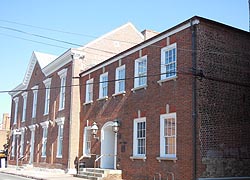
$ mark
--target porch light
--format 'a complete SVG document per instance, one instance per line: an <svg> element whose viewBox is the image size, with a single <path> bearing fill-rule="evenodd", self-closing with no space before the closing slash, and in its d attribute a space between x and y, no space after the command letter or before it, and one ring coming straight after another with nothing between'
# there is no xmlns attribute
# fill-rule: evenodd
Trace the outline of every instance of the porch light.
<svg viewBox="0 0 250 180"><path fill-rule="evenodd" d="M100 137L96 137L98 131L98 127L96 123L97 122L94 122L91 127L91 131L94 138L98 140L99 138Z"/></svg>
<svg viewBox="0 0 250 180"><path fill-rule="evenodd" d="M113 121L113 125L112 126L113 132L117 133L119 130L120 124L118 120L114 120L116 121Z"/></svg>

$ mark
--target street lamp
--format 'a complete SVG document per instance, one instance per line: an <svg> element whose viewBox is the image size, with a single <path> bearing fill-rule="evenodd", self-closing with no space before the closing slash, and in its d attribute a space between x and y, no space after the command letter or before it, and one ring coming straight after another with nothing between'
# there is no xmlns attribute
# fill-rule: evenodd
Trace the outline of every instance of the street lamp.
<svg viewBox="0 0 250 180"><path fill-rule="evenodd" d="M112 129L114 133L118 133L120 125L119 121L118 120L114 120L116 121L113 121Z"/></svg>
<svg viewBox="0 0 250 180"><path fill-rule="evenodd" d="M96 136L99 128L98 127L96 122L94 122L91 127L91 131L94 138L94 139L99 140L99 137Z"/></svg>

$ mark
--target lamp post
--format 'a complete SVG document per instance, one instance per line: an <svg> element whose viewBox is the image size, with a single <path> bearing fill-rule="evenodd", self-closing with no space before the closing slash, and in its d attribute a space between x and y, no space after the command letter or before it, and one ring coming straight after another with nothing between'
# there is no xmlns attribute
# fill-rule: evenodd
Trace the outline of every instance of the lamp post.
<svg viewBox="0 0 250 180"><path fill-rule="evenodd" d="M14 135L16 135L17 139L17 143L16 154L16 169L18 169L18 162L19 158L18 160L19 152L18 154L19 148L18 150L19 146L19 135L21 135L21 131L17 129L15 129L14 132L13 136Z"/></svg>
<svg viewBox="0 0 250 180"><path fill-rule="evenodd" d="M113 121L112 129L115 134L115 140L114 144L115 142L114 147L114 169L118 169L116 168L117 166L117 135L119 130L120 124L118 120L114 120L116 121Z"/></svg>
<svg viewBox="0 0 250 180"><path fill-rule="evenodd" d="M99 137L96 136L99 128L98 127L96 122L94 122L91 127L91 131L94 138L94 139L99 140Z"/></svg>

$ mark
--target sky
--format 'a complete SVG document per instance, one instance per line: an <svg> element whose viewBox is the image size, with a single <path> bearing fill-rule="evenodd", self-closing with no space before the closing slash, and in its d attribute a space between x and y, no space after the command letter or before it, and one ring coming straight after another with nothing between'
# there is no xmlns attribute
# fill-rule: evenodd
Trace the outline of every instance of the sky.
<svg viewBox="0 0 250 180"><path fill-rule="evenodd" d="M7 93L1 91L9 91L13 89L22 82L27 69L33 51L41 52L56 55L60 55L70 48L75 48L79 46L57 42L36 36L37 35L56 39L69 42L75 44L83 45L108 32L130 21L140 32L145 29L149 29L161 32L170 28L196 15L213 20L247 31L249 30L249 13L248 0L10 0L1 0L0 3L0 98L0 121L1 123L3 113L7 113L11 114L11 96Z"/></svg>

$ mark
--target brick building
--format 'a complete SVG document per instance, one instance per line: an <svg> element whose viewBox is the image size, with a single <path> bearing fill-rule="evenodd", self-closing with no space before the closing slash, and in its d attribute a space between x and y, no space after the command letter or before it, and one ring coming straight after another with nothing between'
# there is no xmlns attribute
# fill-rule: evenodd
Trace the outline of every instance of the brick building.
<svg viewBox="0 0 250 180"><path fill-rule="evenodd" d="M85 71L80 74L80 96L81 100L79 153L81 161L85 163L86 168L96 166L105 169L117 169L122 170L122 177L127 180L141 180L158 178L175 180L222 177L250 177L250 110L250 95L249 91L250 83L250 33L210 20L196 16L151 38Z"/></svg>
<svg viewBox="0 0 250 180"><path fill-rule="evenodd" d="M70 49L58 57L51 55L37 52L33 52L23 82L15 88L9 93L12 97L11 126L11 143L9 161L10 164L15 164L18 157L21 161L21 164L28 164L32 166L51 168L60 168L71 172L75 171L74 159L78 156L79 132L79 119L80 107L79 84L79 74L82 71L112 56L129 48L134 45L143 41L144 37L130 22L89 43L83 47ZM128 41L133 43L125 43Z"/></svg>

